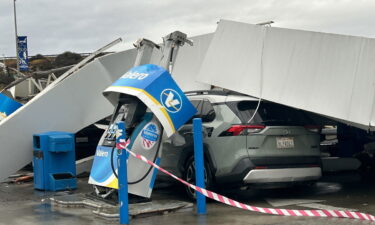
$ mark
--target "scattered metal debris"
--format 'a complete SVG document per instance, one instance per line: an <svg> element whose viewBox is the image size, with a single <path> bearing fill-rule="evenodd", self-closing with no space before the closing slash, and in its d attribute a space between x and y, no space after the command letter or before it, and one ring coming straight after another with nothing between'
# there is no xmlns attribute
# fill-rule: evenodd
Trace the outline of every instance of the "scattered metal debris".
<svg viewBox="0 0 375 225"><path fill-rule="evenodd" d="M54 205L64 207L70 207L74 208L78 207L94 209L93 214L100 216L107 218L119 218L119 209L117 205L112 205L105 202L92 200L86 197L82 194L75 194L71 195L61 196L56 196L49 198ZM129 215L133 217L144 216L156 214L165 214L176 211L180 210L193 209L193 203L175 200L155 200L150 202L131 204L129 206Z"/></svg>

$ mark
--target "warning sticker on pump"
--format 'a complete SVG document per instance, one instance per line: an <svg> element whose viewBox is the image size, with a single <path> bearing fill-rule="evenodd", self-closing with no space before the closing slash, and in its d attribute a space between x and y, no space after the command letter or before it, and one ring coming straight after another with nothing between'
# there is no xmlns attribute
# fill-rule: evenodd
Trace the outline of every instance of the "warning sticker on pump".
<svg viewBox="0 0 375 225"><path fill-rule="evenodd" d="M141 133L142 141L142 146L146 149L148 150L152 148L158 140L159 136L159 131L158 127L155 123L151 122L149 123L148 123L142 131Z"/></svg>

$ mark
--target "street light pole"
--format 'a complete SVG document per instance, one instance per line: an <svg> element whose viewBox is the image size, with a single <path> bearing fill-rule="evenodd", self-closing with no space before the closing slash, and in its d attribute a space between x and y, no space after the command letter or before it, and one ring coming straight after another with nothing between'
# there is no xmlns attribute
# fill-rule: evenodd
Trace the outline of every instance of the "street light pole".
<svg viewBox="0 0 375 225"><path fill-rule="evenodd" d="M3 71L5 75L7 72L6 67L5 56L6 55L2 54L3 58L3 66L4 64Z"/></svg>
<svg viewBox="0 0 375 225"><path fill-rule="evenodd" d="M14 10L14 19L15 31L15 35L16 51L16 60L17 70L19 73L19 66L18 51L18 37L17 26L16 11L16 0L13 0Z"/></svg>

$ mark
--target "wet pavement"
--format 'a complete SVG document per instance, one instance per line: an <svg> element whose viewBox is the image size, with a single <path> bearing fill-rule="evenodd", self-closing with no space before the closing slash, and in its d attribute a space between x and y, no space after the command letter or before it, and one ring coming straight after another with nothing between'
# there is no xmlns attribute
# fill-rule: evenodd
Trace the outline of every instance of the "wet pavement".
<svg viewBox="0 0 375 225"><path fill-rule="evenodd" d="M278 207L290 209L315 209L319 208L328 209L352 209L371 214L375 214L375 193L374 188L375 182L364 182L357 173L346 173L326 175L321 181L314 185L281 189L263 190L250 190L244 191L234 190L223 192L223 194L238 201L251 205L262 207ZM65 224L119 224L117 219L107 219L93 214L91 209L78 207L74 208L63 207L50 203L49 197L58 195L62 196L79 193L87 193L91 191L91 187L87 183L87 179L79 179L77 191L56 193L35 191L32 183L16 184L0 183L0 224L20 224L24 225L39 224L52 224L56 225ZM156 214L131 218L131 225L156 224L253 224L271 225L286 224L290 225L337 224L372 224L374 223L359 220L300 217L288 217L268 215L238 209L212 201L208 201L207 208L207 215L197 216L194 209L187 209L165 214ZM176 185L170 187L158 187L153 194L153 200L172 200L189 201L184 195L182 186Z"/></svg>

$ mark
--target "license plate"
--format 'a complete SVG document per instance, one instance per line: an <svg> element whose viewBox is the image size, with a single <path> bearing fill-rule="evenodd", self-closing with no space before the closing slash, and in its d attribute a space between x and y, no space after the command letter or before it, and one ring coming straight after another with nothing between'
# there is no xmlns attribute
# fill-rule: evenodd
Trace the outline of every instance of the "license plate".
<svg viewBox="0 0 375 225"><path fill-rule="evenodd" d="M292 137L278 137L277 136L276 141L277 148L282 149L294 148L294 138Z"/></svg>

